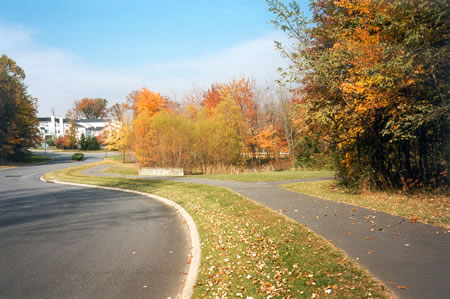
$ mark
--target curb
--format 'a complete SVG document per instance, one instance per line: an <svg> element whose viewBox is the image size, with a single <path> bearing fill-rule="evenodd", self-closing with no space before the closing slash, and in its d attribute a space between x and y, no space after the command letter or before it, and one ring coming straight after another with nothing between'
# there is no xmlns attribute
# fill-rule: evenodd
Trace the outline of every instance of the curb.
<svg viewBox="0 0 450 299"><path fill-rule="evenodd" d="M191 298L198 274L201 255L200 237L195 223L192 217L188 214L186 210L178 204L166 198L151 194L127 189L123 189L117 188L83 184L63 182L56 180L45 180L42 175L39 179L43 182L85 187L94 188L117 191L132 193L148 197L157 200L174 209L183 219L185 224L187 225L191 241L191 259L189 265L189 267L179 298L186 299Z"/></svg>

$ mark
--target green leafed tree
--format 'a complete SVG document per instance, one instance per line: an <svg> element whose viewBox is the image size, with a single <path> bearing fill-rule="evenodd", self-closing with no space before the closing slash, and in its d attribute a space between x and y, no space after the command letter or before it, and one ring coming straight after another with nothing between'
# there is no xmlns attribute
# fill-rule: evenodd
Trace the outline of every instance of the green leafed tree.
<svg viewBox="0 0 450 299"><path fill-rule="evenodd" d="M24 83L25 73L22 68L19 67L14 60L3 54L0 58L0 161L20 160L23 155L23 148L32 147L41 141L38 127L39 123L37 117L37 100L27 93L26 87Z"/></svg>

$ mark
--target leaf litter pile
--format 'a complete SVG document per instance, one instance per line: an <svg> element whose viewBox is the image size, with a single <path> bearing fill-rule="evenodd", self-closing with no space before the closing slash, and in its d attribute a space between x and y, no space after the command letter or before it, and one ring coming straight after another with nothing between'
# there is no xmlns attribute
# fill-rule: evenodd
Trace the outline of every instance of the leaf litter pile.
<svg viewBox="0 0 450 299"><path fill-rule="evenodd" d="M193 184L135 179L86 176L79 171L101 164L97 163L91 165L56 171L45 176L49 179L56 179L75 182L87 181L92 184L138 190L162 196L172 200L183 206L194 219L200 234L202 255L198 278L194 293L194 298L202 297L213 298L310 298L333 297L356 298L385 298L390 296L382 284L370 277L368 273L349 260L342 252L304 226L293 221L276 212L223 188Z"/></svg>

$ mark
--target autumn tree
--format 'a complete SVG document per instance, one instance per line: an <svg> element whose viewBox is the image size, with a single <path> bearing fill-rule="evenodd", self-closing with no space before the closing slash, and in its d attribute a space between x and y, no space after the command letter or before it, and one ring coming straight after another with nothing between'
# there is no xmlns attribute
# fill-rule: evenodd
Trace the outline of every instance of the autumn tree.
<svg viewBox="0 0 450 299"><path fill-rule="evenodd" d="M133 109L135 116L133 123L134 129L134 148L138 163L143 166L164 167L181 167L189 171L200 168L207 173L211 167L229 165L238 161L244 142L241 136L246 130L246 118L237 102L229 97L224 98L216 107L197 107L193 105L188 105L183 109L177 105L173 105L158 94L144 88L136 95L133 101Z"/></svg>
<svg viewBox="0 0 450 299"><path fill-rule="evenodd" d="M309 126L315 126L322 139L327 140L336 158L336 166L342 181L348 185L364 183L375 188L400 188L407 189L420 187L433 188L447 184L448 140L448 54L448 6L446 0L386 1L369 0L353 1L348 0L332 1L319 0L311 2L313 17L310 23L306 20L297 3L284 4L280 1L268 1L271 11L275 13L274 25L287 33L294 42L294 52L277 43L282 55L292 62L282 74L286 82L296 83L302 95L311 118Z"/></svg>
<svg viewBox="0 0 450 299"><path fill-rule="evenodd" d="M74 120L70 120L69 123L69 127L65 135L65 139L67 147L69 147L72 149L74 149L78 144L77 133L78 129L76 124Z"/></svg>
<svg viewBox="0 0 450 299"><path fill-rule="evenodd" d="M246 78L242 78L238 80L233 80L224 84L213 84L208 91L204 93L204 98L201 104L201 106L212 111L225 99L229 99L235 102L240 109L239 115L242 115L246 121L246 128L238 131L245 144L246 151L254 152L254 138L257 133L257 106L255 102L254 93L255 86L254 82Z"/></svg>
<svg viewBox="0 0 450 299"><path fill-rule="evenodd" d="M24 148L33 146L41 140L38 127L39 123L36 115L37 109L37 100L29 95L24 84L25 72L11 59L5 55L0 56L0 161L19 160L23 153Z"/></svg>
<svg viewBox="0 0 450 299"><path fill-rule="evenodd" d="M151 125L152 119L155 115L164 109L164 101L160 94L151 91L146 88L142 88L136 96L133 103L132 108L135 114L135 117L133 121L134 133L134 148L137 161L140 165L147 166L153 165L156 161L156 157L153 152L158 143L155 130L153 130Z"/></svg>
<svg viewBox="0 0 450 299"><path fill-rule="evenodd" d="M120 122L126 117L127 117L127 112L128 112L130 108L128 104L120 103L115 103L115 104L111 106L108 110L108 114L110 115L111 119L115 121Z"/></svg>
<svg viewBox="0 0 450 299"><path fill-rule="evenodd" d="M155 163L159 166L164 167L171 167L192 168L193 164L193 159L192 155L193 149L193 126L192 122L189 118L175 110L170 109L166 109L153 117L150 124L157 142L157 146L153 152L156 159Z"/></svg>
<svg viewBox="0 0 450 299"><path fill-rule="evenodd" d="M211 109L215 108L222 100L223 99L220 90L222 86L218 84L212 84L210 88L205 92L204 91L203 98L204 98L201 104L204 107Z"/></svg>
<svg viewBox="0 0 450 299"><path fill-rule="evenodd" d="M110 112L112 119L107 128L104 132L104 136L102 136L106 145L106 149L109 150L118 151L120 154L122 162L125 163L126 161L127 154L132 148L133 132L133 128L131 116L129 112L131 110L127 104L119 104L117 103L111 107Z"/></svg>
<svg viewBox="0 0 450 299"><path fill-rule="evenodd" d="M257 96L260 100L258 111L258 133L255 140L258 149L262 149L267 152L268 147L262 144L272 143L276 140L278 144L270 147L271 149L289 153L289 157L291 161L292 166L295 166L298 149L297 147L298 143L296 131L294 125L294 115L293 111L297 100L294 93L290 92L285 86L273 85L259 90ZM274 156L278 156L279 152L271 152ZM273 136L273 140L266 140L269 136Z"/></svg>
<svg viewBox="0 0 450 299"><path fill-rule="evenodd" d="M106 118L108 114L107 106L108 102L106 99L100 98L83 98L83 99L75 101L73 107L67 112L66 117L72 119L77 119L81 118L90 119L97 119Z"/></svg>
<svg viewBox="0 0 450 299"><path fill-rule="evenodd" d="M241 152L244 145L244 141L239 132L245 125L245 120L242 116L240 108L234 100L227 98L211 110L205 108L198 113L194 126L194 138L193 153L195 157L202 169L203 173L208 173L209 168L220 165L223 166L232 164L239 161Z"/></svg>

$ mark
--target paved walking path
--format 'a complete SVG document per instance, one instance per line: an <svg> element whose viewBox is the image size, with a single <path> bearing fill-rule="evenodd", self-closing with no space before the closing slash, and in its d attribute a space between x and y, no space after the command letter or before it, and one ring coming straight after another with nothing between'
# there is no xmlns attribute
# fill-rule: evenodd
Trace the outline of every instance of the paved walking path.
<svg viewBox="0 0 450 299"><path fill-rule="evenodd" d="M395 294L399 298L450 298L450 230L445 229L421 223L412 223L407 219L368 209L309 196L278 188L279 185L296 181L308 181L301 180L249 183L177 177L150 177L129 175L124 177L166 180L204 184L225 187L281 213L308 227L331 242L337 247L342 249L354 260L367 269L375 276L384 282ZM84 174L106 176L120 176L100 172L103 168L110 167L103 165L86 170ZM397 286L407 287L401 289Z"/></svg>

